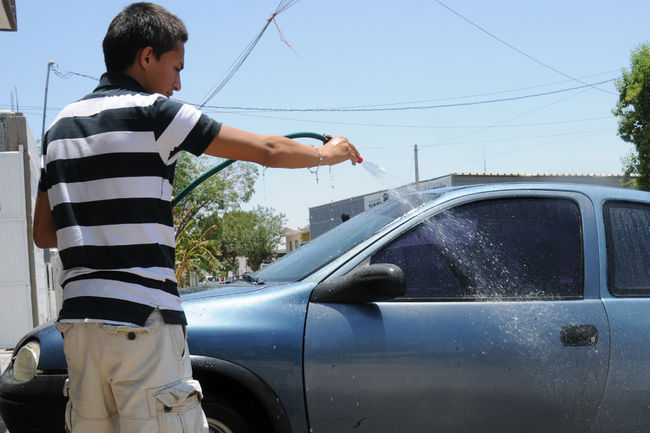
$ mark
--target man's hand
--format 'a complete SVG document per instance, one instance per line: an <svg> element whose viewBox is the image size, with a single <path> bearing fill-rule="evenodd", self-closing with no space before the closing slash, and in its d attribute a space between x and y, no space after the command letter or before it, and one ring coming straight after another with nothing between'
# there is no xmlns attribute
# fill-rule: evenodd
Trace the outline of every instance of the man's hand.
<svg viewBox="0 0 650 433"><path fill-rule="evenodd" d="M349 142L347 138L339 136L336 136L324 144L319 150L322 156L323 161L322 161L321 165L332 165L337 164L346 160L350 160L354 166L359 162L360 155L356 148Z"/></svg>

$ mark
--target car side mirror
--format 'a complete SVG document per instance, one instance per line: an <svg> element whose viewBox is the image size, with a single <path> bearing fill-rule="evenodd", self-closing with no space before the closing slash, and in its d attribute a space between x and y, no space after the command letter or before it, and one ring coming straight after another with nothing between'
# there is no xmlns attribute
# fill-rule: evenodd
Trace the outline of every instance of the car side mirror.
<svg viewBox="0 0 650 433"><path fill-rule="evenodd" d="M373 264L367 266L363 266L341 277L321 283L314 288L310 297L310 302L323 303L364 303L388 300L406 294L406 282L402 269L394 264Z"/></svg>

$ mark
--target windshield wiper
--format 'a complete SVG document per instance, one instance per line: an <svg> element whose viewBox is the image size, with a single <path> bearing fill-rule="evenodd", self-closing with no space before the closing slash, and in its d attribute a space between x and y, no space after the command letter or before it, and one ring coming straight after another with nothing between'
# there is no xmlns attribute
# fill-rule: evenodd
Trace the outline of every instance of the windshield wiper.
<svg viewBox="0 0 650 433"><path fill-rule="evenodd" d="M247 282L254 283L260 285L264 284L265 282L263 279L255 277L254 277L251 273L247 272L242 275L242 279Z"/></svg>

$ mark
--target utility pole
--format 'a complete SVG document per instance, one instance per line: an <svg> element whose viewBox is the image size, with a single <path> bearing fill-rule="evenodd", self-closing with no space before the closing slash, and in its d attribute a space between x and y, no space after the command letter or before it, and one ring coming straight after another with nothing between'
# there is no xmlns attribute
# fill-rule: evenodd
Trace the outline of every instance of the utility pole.
<svg viewBox="0 0 650 433"><path fill-rule="evenodd" d="M416 190L419 190L419 174L418 153L418 146L416 143L414 146L414 151L415 171L415 180Z"/></svg>
<svg viewBox="0 0 650 433"><path fill-rule="evenodd" d="M50 71L52 66L56 62L52 61L49 61L47 66L47 70L45 90L44 105L43 112L42 125L41 146L43 146L44 134L46 117L47 101L49 82Z"/></svg>
<svg viewBox="0 0 650 433"><path fill-rule="evenodd" d="M49 82L50 71L52 66L56 62L52 61L49 61L47 67L47 72L45 90L44 103L42 123L41 148L43 148L44 144L44 136L46 117L47 101ZM50 263L51 259L50 258L50 251L48 247L43 250L43 255L45 263ZM44 168L44 162L42 159L41 164L41 168Z"/></svg>

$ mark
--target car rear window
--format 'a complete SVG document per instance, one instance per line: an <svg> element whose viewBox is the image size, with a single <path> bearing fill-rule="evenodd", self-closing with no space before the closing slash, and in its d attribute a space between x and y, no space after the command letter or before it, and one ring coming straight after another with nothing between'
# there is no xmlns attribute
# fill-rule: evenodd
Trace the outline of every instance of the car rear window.
<svg viewBox="0 0 650 433"><path fill-rule="evenodd" d="M611 293L617 296L650 296L650 205L641 203L623 202L607 202L604 207L607 254L608 286Z"/></svg>

